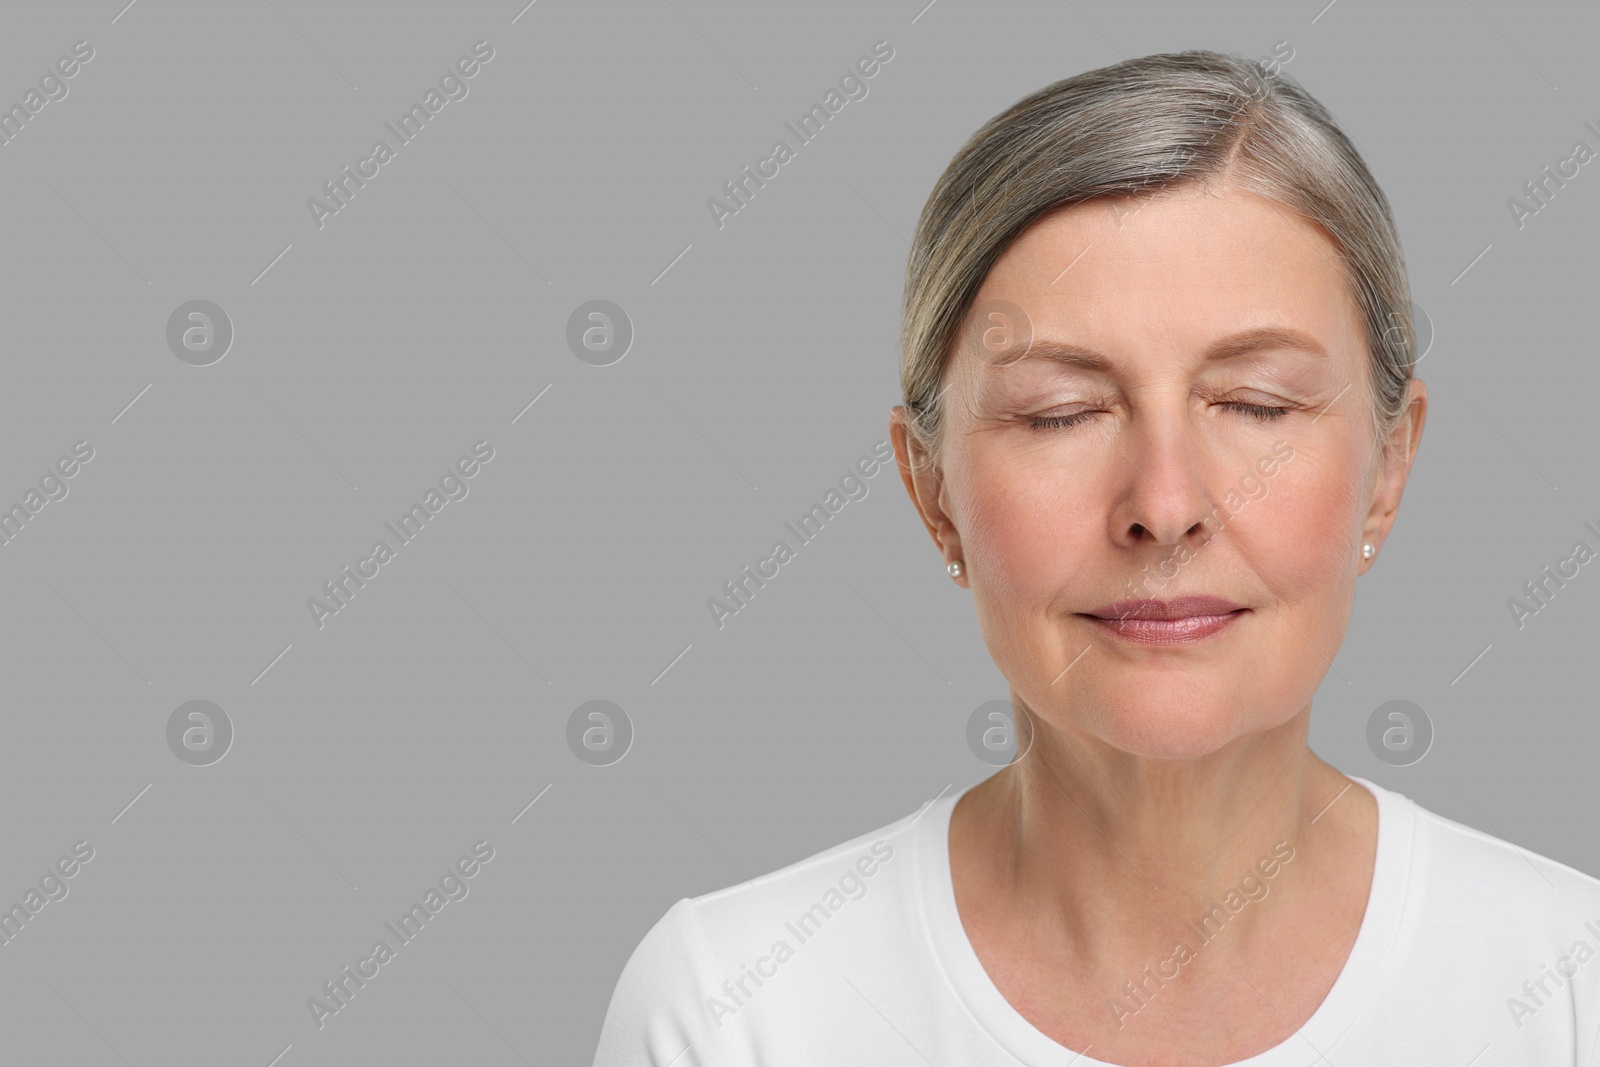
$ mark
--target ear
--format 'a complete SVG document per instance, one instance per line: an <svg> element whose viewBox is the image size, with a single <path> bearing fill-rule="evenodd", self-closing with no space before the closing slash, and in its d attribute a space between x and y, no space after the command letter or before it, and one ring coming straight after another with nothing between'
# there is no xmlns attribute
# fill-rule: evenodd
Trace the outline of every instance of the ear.
<svg viewBox="0 0 1600 1067"><path fill-rule="evenodd" d="M1408 383L1408 394L1405 409L1385 441L1368 513L1363 523L1362 542L1371 543L1379 552L1394 522L1406 483L1419 446L1427 411L1427 390L1423 380L1413 378ZM1364 574L1376 561L1376 552L1372 560L1358 560L1358 574Z"/></svg>
<svg viewBox="0 0 1600 1067"><path fill-rule="evenodd" d="M949 516L942 472L909 429L910 414L903 405L896 405L890 411L889 428L899 470L906 490L947 565L952 561L964 560L959 533ZM968 575L963 567L963 574L951 580L964 587L968 587Z"/></svg>

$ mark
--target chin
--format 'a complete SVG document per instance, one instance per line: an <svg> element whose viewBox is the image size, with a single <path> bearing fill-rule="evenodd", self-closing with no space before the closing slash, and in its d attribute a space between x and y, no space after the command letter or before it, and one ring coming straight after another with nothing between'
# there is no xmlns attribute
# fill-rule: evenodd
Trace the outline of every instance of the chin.
<svg viewBox="0 0 1600 1067"><path fill-rule="evenodd" d="M1142 686L1135 693L1115 694L1101 704L1102 710L1088 729L1109 746L1133 756L1158 759L1191 759L1215 753L1242 735L1264 727L1240 714L1241 702L1232 694L1213 694L1207 697L1197 696L1191 684L1186 691L1163 691L1163 687Z"/></svg>

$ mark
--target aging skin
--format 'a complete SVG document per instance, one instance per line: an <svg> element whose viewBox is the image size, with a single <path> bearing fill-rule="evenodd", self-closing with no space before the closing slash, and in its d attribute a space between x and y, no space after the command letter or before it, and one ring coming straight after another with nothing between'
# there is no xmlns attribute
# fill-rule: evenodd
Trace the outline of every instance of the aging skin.
<svg viewBox="0 0 1600 1067"><path fill-rule="evenodd" d="M1226 180L1137 201L1096 201L1057 210L1027 229L994 264L974 302L974 315L1012 304L1032 323L1026 355L963 343L946 369L941 450L931 458L910 439L902 406L889 423L904 483L945 561L960 559L989 653L1009 682L1025 756L967 794L953 813L949 840L958 909L972 945L998 990L1034 1026L1069 1049L1127 1067L1233 1063L1289 1039L1319 1006L1343 967L1364 916L1375 856L1377 808L1370 794L1316 756L1306 745L1311 701L1345 635L1358 578L1376 561L1393 524L1426 417L1426 386L1410 382L1406 413L1385 440L1377 437L1365 330L1327 232ZM1249 905L1204 948L1185 925L1285 841L1295 850L1261 901ZM1135 597L1171 600L1200 594L1223 598L1238 609L1200 634L1103 609ZM1144 967L1167 957L1179 938L1197 947L1196 957L1134 1014L1111 1007ZM1236 506L1243 484L1267 488L1241 508ZM1164 560L1170 581L1146 580Z"/></svg>

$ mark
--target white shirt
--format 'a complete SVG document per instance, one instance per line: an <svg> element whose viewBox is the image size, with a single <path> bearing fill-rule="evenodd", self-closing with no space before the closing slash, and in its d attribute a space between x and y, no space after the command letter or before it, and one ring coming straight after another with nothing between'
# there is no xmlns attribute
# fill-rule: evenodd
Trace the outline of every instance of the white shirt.
<svg viewBox="0 0 1600 1067"><path fill-rule="evenodd" d="M620 975L604 1021L594 1067L832 1067L836 1065L1110 1067L1101 1061L1065 1048L1031 1025L997 991L964 933L953 892L948 849L949 815L965 789L879 829L754 880L674 904L639 943ZM1376 863L1366 911L1349 957L1326 998L1296 1036L1238 1063L1240 1067L1377 1067L1600 1067L1600 880L1435 814L1397 793L1356 777L1378 800ZM1270 896L1269 864L1253 874L1248 897L1218 888L1219 916L1204 932L1220 938L1230 916ZM1154 952L1151 965L1181 982L1182 966ZM1161 990L1146 980L1146 1002L1155 1004ZM1107 1028L1117 1025L1107 990ZM1187 942L1205 952L1199 933ZM1124 995L1125 1013L1138 1003Z"/></svg>

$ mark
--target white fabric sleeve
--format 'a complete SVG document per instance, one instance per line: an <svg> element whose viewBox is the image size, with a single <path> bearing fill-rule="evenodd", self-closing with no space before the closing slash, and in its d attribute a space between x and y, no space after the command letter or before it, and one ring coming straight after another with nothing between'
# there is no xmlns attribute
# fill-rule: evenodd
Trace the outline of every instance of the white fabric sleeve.
<svg viewBox="0 0 1600 1067"><path fill-rule="evenodd" d="M710 1027L705 999L716 989L708 952L696 921L692 899L682 897L653 926L633 950L617 982L604 1019L593 1067L707 1067L720 1059L715 1039Z"/></svg>

